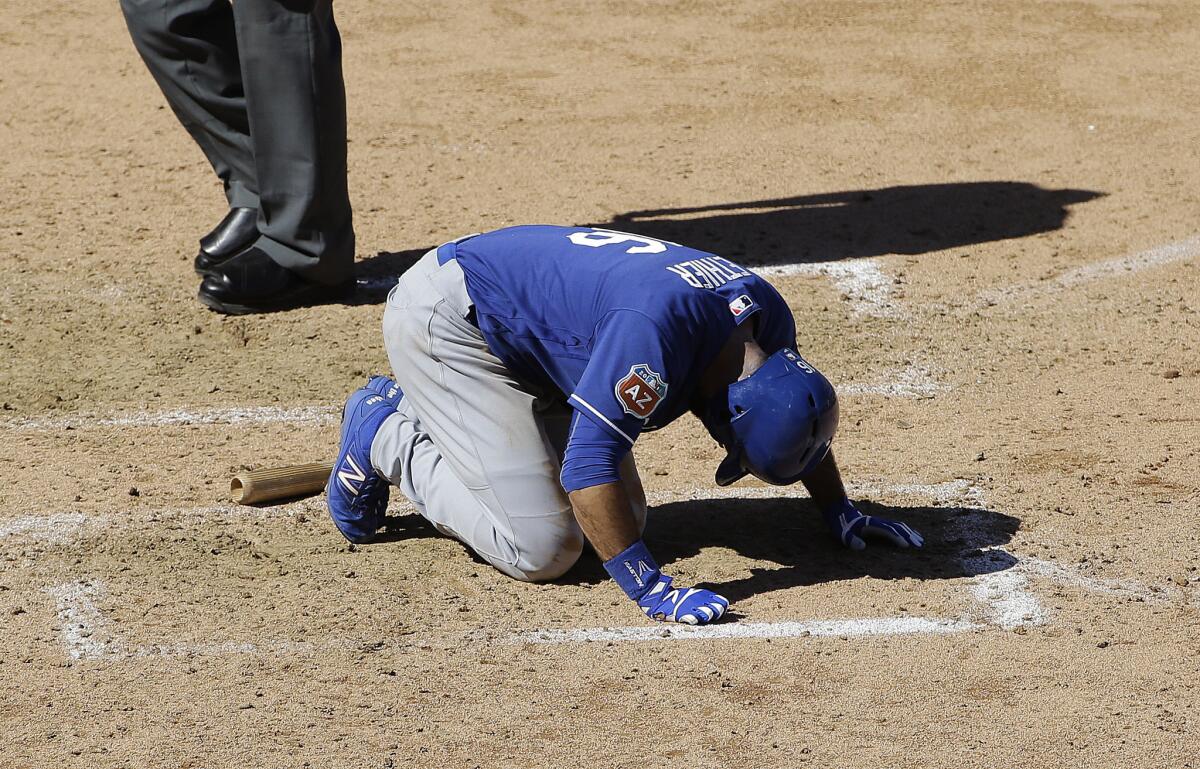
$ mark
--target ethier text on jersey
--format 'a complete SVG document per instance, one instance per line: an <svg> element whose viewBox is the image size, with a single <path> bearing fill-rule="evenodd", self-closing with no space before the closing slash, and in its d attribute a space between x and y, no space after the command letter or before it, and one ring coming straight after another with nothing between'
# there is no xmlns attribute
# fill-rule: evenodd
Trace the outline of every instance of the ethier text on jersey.
<svg viewBox="0 0 1200 769"><path fill-rule="evenodd" d="M749 271L721 257L714 256L686 261L669 266L668 269L678 275L691 286L701 289L714 289L736 279L747 277L751 275Z"/></svg>

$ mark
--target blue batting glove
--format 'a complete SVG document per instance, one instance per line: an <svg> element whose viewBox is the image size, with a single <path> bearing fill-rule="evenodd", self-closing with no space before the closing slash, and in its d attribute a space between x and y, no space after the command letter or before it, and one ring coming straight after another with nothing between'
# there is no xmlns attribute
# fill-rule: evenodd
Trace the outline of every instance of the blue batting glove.
<svg viewBox="0 0 1200 769"><path fill-rule="evenodd" d="M672 578L662 574L643 541L639 540L614 558L604 563L605 568L630 598L634 600L649 618L658 621L678 622L693 625L703 625L720 619L728 609L728 600L707 589L680 589L672 587Z"/></svg>
<svg viewBox="0 0 1200 769"><path fill-rule="evenodd" d="M866 515L858 511L849 500L844 500L839 507L823 512L826 523L842 545L854 550L863 550L866 546L865 538L884 539L901 548L915 547L922 548L924 541L923 536L903 522L895 521L875 516Z"/></svg>
<svg viewBox="0 0 1200 769"><path fill-rule="evenodd" d="M705 589L676 589L671 587L672 581L671 577L660 574L658 580L637 602L649 618L658 621L678 622L693 625L703 625L717 620L728 610L729 602L723 597Z"/></svg>

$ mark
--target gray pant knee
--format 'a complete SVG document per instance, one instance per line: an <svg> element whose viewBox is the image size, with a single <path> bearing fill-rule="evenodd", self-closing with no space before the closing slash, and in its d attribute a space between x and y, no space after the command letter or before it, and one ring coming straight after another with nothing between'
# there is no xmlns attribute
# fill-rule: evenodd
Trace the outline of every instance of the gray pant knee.
<svg viewBox="0 0 1200 769"><path fill-rule="evenodd" d="M538 543L536 547L523 547L516 564L509 569L501 569L518 580L529 582L540 582L553 580L565 574L578 560L582 552L584 541L581 534L573 533L555 539Z"/></svg>

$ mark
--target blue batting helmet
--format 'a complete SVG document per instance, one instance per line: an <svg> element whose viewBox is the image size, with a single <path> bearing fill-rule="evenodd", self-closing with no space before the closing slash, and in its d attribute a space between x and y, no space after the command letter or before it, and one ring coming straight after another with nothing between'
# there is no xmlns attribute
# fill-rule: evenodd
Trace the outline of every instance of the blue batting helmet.
<svg viewBox="0 0 1200 769"><path fill-rule="evenodd" d="M773 485L793 484L813 470L826 456L837 428L839 411L835 390L829 381L794 350L785 348L773 354L750 376L729 385L727 392L714 398L704 421L710 431L729 453L716 470L716 484L726 486L749 474Z"/></svg>

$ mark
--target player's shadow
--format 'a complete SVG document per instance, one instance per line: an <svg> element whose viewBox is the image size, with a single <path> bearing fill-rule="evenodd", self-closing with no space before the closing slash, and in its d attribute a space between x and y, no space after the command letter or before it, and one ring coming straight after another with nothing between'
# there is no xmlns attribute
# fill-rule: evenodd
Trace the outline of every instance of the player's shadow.
<svg viewBox="0 0 1200 769"><path fill-rule="evenodd" d="M410 539L437 538L443 536L424 518L420 515L415 513L400 515L385 515L380 531L370 540L370 544L405 541ZM469 548L464 548L469 555L482 563Z"/></svg>
<svg viewBox="0 0 1200 769"><path fill-rule="evenodd" d="M866 550L855 552L842 547L830 533L810 501L788 497L771 498L699 499L653 506L644 539L662 566L694 556L709 548L728 549L749 560L773 564L750 566L748 577L706 585L732 601L771 591L864 577L880 579L954 579L1005 570L1016 564L1016 559L999 547L1009 542L1020 525L1018 518L985 509L918 506L895 506L864 502L856 503L862 512L906 522L926 537L923 549L898 549L886 542L871 539ZM587 584L608 578L596 556L589 551L563 580Z"/></svg>
<svg viewBox="0 0 1200 769"><path fill-rule="evenodd" d="M356 289L354 295L342 303L351 305L382 304L400 276L417 262L431 247L391 252L380 252L373 257L359 261L356 266Z"/></svg>
<svg viewBox="0 0 1200 769"><path fill-rule="evenodd" d="M770 591L859 578L932 580L970 577L1011 569L1018 561L1001 547L1010 541L1020 525L1018 518L981 508L884 505L867 501L855 502L863 513L906 522L922 533L926 541L922 549L899 549L884 541L872 540L865 551L850 551L835 541L810 501L793 497L697 499L652 506L644 539L661 565L666 566L714 548L733 550L740 558L773 564L749 566L749 576L721 583L702 583L734 602ZM420 515L387 516L384 530L371 541L375 544L442 536ZM587 548L576 565L557 582L567 584L596 584L610 579L595 553ZM464 546L464 558L486 563Z"/></svg>
<svg viewBox="0 0 1200 769"><path fill-rule="evenodd" d="M588 226L622 230L679 243L732 258L751 266L825 262L887 254L916 255L988 242L1023 237L1060 229L1070 214L1069 206L1101 197L1104 193L1079 189L1051 189L1016 181L982 181L900 186L698 206L627 212ZM357 263L357 292L346 304L381 304L398 278L435 244L420 248L380 252ZM463 222L464 233L474 225Z"/></svg>
<svg viewBox="0 0 1200 769"><path fill-rule="evenodd" d="M710 205L627 212L614 217L612 221L596 225L680 243L734 259L751 266L822 262L890 254L915 255L1032 235L1061 229L1070 213L1069 206L1096 199L1105 193L1079 189L1051 189L1019 181L983 181L899 186Z"/></svg>

